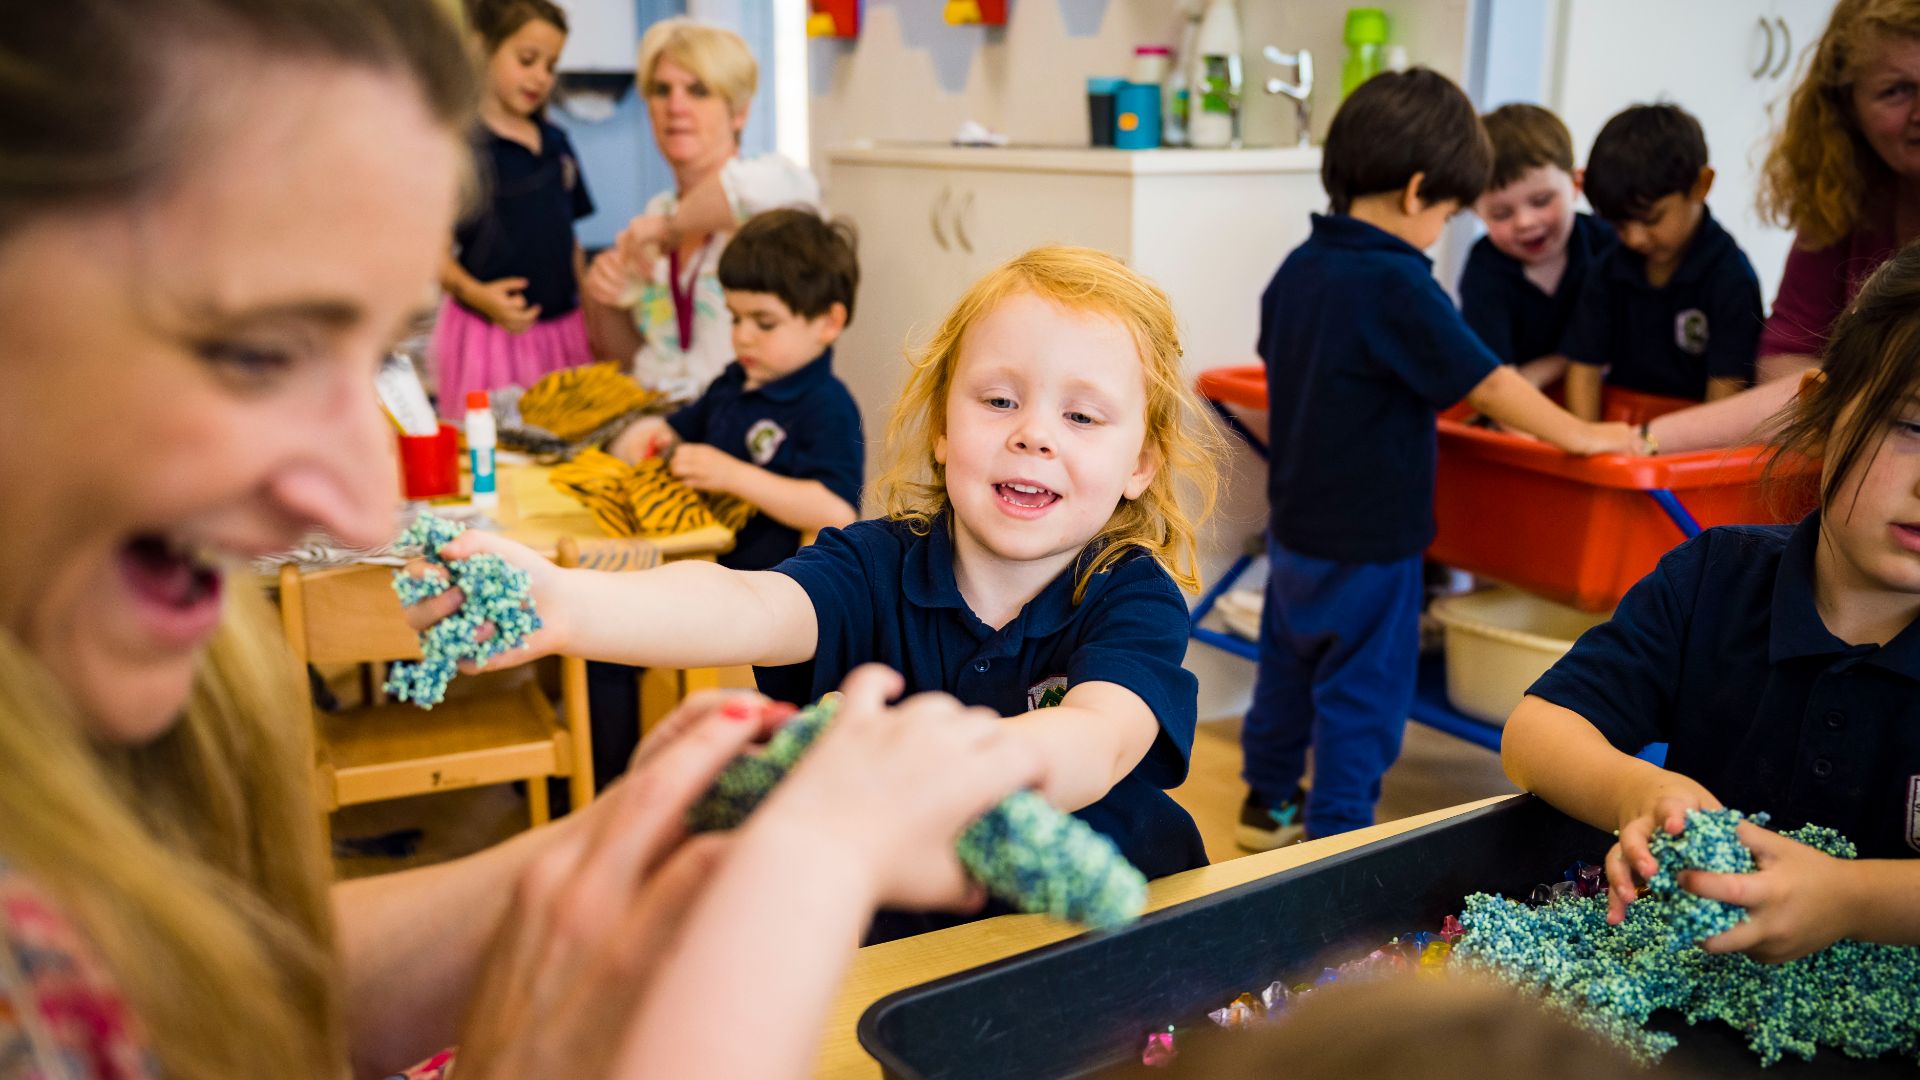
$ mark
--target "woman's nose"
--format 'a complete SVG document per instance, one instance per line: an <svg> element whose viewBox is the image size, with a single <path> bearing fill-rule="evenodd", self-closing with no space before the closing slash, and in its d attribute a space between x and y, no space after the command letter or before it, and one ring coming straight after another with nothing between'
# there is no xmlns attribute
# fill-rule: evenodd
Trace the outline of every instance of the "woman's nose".
<svg viewBox="0 0 1920 1080"><path fill-rule="evenodd" d="M342 388L336 408L317 411L322 422L306 427L303 438L309 445L295 448L291 462L274 473L270 491L283 512L306 528L317 528L344 545L368 547L391 541L394 527L393 512L398 492L394 444L390 429L374 398L371 380L358 380L367 384L362 388Z"/></svg>

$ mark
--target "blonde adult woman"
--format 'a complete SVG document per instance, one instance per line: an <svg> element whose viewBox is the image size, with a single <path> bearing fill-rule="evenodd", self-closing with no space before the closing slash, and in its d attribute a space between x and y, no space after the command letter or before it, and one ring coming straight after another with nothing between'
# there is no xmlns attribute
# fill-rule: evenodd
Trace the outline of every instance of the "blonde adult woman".
<svg viewBox="0 0 1920 1080"><path fill-rule="evenodd" d="M737 224L758 211L793 204L818 205L819 185L810 173L775 153L744 161L738 148L758 79L757 65L745 42L735 33L680 17L656 22L643 37L639 50L638 85L647 102L655 141L675 176L675 191L658 193L625 230L616 245L594 259L585 283L590 324L602 355L632 356L635 380L680 401L696 397L732 360L731 321L716 274L720 255Z"/></svg>
<svg viewBox="0 0 1920 1080"><path fill-rule="evenodd" d="M1920 0L1839 0L1811 57L1766 160L1761 193L1761 210L1797 234L1759 345L1758 386L1733 397L1659 418L1649 429L1662 450L1683 450L1748 442L1795 396L1799 375L1817 365L1831 326L1867 276L1898 249L1920 236Z"/></svg>
<svg viewBox="0 0 1920 1080"><path fill-rule="evenodd" d="M757 700L695 703L640 754L631 774L587 811L465 861L333 887L314 831L299 686L237 567L320 526L348 543L381 540L392 526L389 436L370 389L375 363L431 280L453 217L473 82L465 51L434 0L74 0L13 6L0 47L0 431L0 715L0 1072L65 1078L383 1075L462 1042L461 1077L693 1075L687 1050L638 1039L648 1024L686 1021L701 1052L719 1037L670 1012L678 998L654 988L696 985L733 937L714 933L717 918L784 928L751 897L782 895L778 915L824 926L827 940L850 940L874 902L899 892L929 904L964 902L969 890L939 841L1033 768L997 743L991 726L937 700L901 706L928 722L899 724L883 706L889 676L868 672L848 686L851 726L831 733L765 821L724 843L682 843L683 807L770 716ZM860 824L899 809L854 793L899 738L926 767L888 798L914 804L919 823L877 831ZM819 1000L838 967L761 942L776 1000ZM794 882L793 860L813 857L850 872Z"/></svg>

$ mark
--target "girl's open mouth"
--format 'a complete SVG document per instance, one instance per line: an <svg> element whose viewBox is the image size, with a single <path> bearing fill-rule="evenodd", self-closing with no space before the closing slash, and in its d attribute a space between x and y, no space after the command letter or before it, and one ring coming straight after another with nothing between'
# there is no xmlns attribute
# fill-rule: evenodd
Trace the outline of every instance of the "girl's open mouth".
<svg viewBox="0 0 1920 1080"><path fill-rule="evenodd" d="M1044 510L1061 499L1058 494L1044 487L1017 481L994 484L995 491L1002 503L1014 508L1032 511Z"/></svg>
<svg viewBox="0 0 1920 1080"><path fill-rule="evenodd" d="M121 577L135 601L140 620L162 641L173 646L194 646L209 636L219 621L222 578L219 570L189 547L161 534L143 534L123 544L116 559Z"/></svg>

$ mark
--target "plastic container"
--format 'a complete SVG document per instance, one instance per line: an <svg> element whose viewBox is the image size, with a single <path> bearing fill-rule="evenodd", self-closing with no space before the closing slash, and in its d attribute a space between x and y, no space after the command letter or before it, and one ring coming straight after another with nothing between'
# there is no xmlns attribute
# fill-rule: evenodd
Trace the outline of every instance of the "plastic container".
<svg viewBox="0 0 1920 1080"><path fill-rule="evenodd" d="M1150 84L1157 87L1167 79L1171 64L1171 49L1163 45L1143 45L1135 48L1132 68L1127 81L1136 84Z"/></svg>
<svg viewBox="0 0 1920 1080"><path fill-rule="evenodd" d="M471 501L475 507L490 508L498 505L496 462L497 430L486 390L468 392L466 400L465 434L470 458L470 469L472 478Z"/></svg>
<svg viewBox="0 0 1920 1080"><path fill-rule="evenodd" d="M1462 408L1439 419L1435 512L1439 532L1427 555L1432 559L1589 612L1607 612L1664 554L1687 537L1654 495L1667 491L1698 526L1792 522L1813 508L1792 487L1817 474L1817 463L1784 458L1772 472L1782 486L1772 489L1764 482L1770 450L1761 446L1709 450L1652 457L1574 457L1538 441L1466 425ZM1246 410L1267 409L1265 370L1258 364L1203 371L1196 384L1202 396ZM1607 388L1602 410L1607 419L1638 423L1689 402Z"/></svg>
<svg viewBox="0 0 1920 1080"><path fill-rule="evenodd" d="M1564 655L1582 633L1605 620L1605 616L1560 605L1517 590L1498 588L1436 598L1427 610L1445 629L1446 682L1448 699L1456 709L1489 724L1502 727L1531 684Z"/></svg>
<svg viewBox="0 0 1920 1080"><path fill-rule="evenodd" d="M1189 144L1197 148L1225 148L1239 144L1243 85L1242 42L1238 12L1234 0L1209 0L1195 37L1190 76L1192 86L1187 125Z"/></svg>
<svg viewBox="0 0 1920 1080"><path fill-rule="evenodd" d="M1455 419L1439 420L1435 510L1438 532L1428 557L1586 611L1606 612L1687 535L1654 496L1666 491L1698 526L1796 521L1809 507L1799 506L1786 489L1771 489L1763 481L1770 450L1755 446L1646 457L1574 457L1541 442L1469 426ZM1774 474L1781 480L1801 479L1817 467L1798 459L1782 461Z"/></svg>
<svg viewBox="0 0 1920 1080"><path fill-rule="evenodd" d="M1164 144L1170 147L1184 147L1189 145L1188 125L1191 103L1191 72L1194 48L1199 24L1199 14L1190 11L1184 21L1181 43L1164 84L1163 123Z"/></svg>
<svg viewBox="0 0 1920 1080"><path fill-rule="evenodd" d="M1341 82L1341 95L1343 99L1362 83L1386 68L1385 48L1389 35L1389 23L1385 12L1377 8L1350 8L1346 16L1343 39L1348 48L1348 54L1342 67Z"/></svg>
<svg viewBox="0 0 1920 1080"><path fill-rule="evenodd" d="M1090 145L1096 147L1109 147L1114 145L1116 108L1116 96L1126 81L1115 77L1090 77L1087 81L1087 88L1090 130Z"/></svg>
<svg viewBox="0 0 1920 1080"><path fill-rule="evenodd" d="M1137 150L1158 148L1161 140L1161 89L1159 85L1128 82L1122 84L1115 95L1115 116L1113 145L1120 149Z"/></svg>
<svg viewBox="0 0 1920 1080"><path fill-rule="evenodd" d="M459 461L459 431L453 425L441 423L433 436L398 436L403 496L412 501L458 494L460 484Z"/></svg>
<svg viewBox="0 0 1920 1080"><path fill-rule="evenodd" d="M1523 796L1157 912L1120 931L1084 935L885 997L870 1007L857 1023L860 1042L893 1080L1083 1077L1121 1071L1137 1078L1146 1033L1179 1024L1186 1038L1245 1038L1245 1032L1213 1033L1204 1013L1275 979L1309 980L1324 967L1363 956L1398 933L1437 927L1445 915L1459 912L1465 895L1482 890L1524 896L1538 883L1556 881L1573 861L1599 862L1613 838ZM1667 1059L1691 1075L1753 1077L1913 1076L1911 1059L1855 1060L1824 1049L1809 1063L1790 1056L1765 1071L1730 1026L1716 1022L1692 1027L1669 1013L1654 1022L1680 1039Z"/></svg>

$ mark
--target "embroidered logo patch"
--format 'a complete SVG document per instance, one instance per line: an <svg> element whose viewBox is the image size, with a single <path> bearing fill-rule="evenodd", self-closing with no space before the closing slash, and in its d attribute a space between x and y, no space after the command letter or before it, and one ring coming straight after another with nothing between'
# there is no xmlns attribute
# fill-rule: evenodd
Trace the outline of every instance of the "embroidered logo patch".
<svg viewBox="0 0 1920 1080"><path fill-rule="evenodd" d="M1905 831L1907 845L1917 851L1920 851L1920 774L1909 778L1906 814L1907 819Z"/></svg>
<svg viewBox="0 0 1920 1080"><path fill-rule="evenodd" d="M771 461L788 435L782 427L771 419L764 419L754 424L749 430L745 438L746 447L754 464L764 467Z"/></svg>
<svg viewBox="0 0 1920 1080"><path fill-rule="evenodd" d="M1029 688L1027 696L1029 710L1036 710L1059 705L1066 695L1068 681L1066 675L1057 675L1048 678Z"/></svg>
<svg viewBox="0 0 1920 1080"><path fill-rule="evenodd" d="M1690 355L1700 356L1706 350L1709 338L1709 326L1706 314L1701 309L1688 309L1675 315L1674 334L1675 345Z"/></svg>

